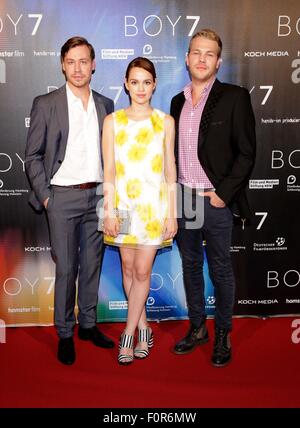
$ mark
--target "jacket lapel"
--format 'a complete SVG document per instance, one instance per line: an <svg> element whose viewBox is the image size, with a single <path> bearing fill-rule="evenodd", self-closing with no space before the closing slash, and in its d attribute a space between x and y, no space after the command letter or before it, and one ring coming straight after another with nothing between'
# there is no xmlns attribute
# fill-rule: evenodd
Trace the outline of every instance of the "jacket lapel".
<svg viewBox="0 0 300 428"><path fill-rule="evenodd" d="M69 129L69 124L68 107L66 89L66 85L62 86L57 92L57 99L56 106L58 121L60 126L62 139L61 140L64 145L64 151L65 149L68 137Z"/></svg>
<svg viewBox="0 0 300 428"><path fill-rule="evenodd" d="M185 93L181 92L176 100L176 103L174 103L171 113L175 121L175 156L178 161L178 152L179 128L180 116L185 100L184 94ZM176 165L178 169L178 162L176 162Z"/></svg>
<svg viewBox="0 0 300 428"><path fill-rule="evenodd" d="M102 127L104 118L107 114L106 110L104 105L95 94L93 90L92 92L94 101L96 109L98 119L99 133L99 134L101 138L102 131Z"/></svg>
<svg viewBox="0 0 300 428"><path fill-rule="evenodd" d="M179 122L181 111L183 107L185 100L184 94L185 93L181 92L176 100L176 104L174 104L173 115L174 119L177 124L179 124Z"/></svg>
<svg viewBox="0 0 300 428"><path fill-rule="evenodd" d="M68 136L69 130L69 121L68 106L66 88L66 84L57 90L56 108L58 120L61 132L61 150L62 158L64 158ZM98 98L92 90L92 92L96 109L98 121L100 140L101 142L101 138L102 130L103 120L107 113L106 112L104 105ZM102 146L101 148L101 154L102 152Z"/></svg>
<svg viewBox="0 0 300 428"><path fill-rule="evenodd" d="M102 146L102 135L103 121L105 117L107 114L105 107L103 103L95 93L96 92L92 91L93 96L97 114L99 131L100 143L100 144L101 164L103 169L103 165Z"/></svg>
<svg viewBox="0 0 300 428"><path fill-rule="evenodd" d="M211 90L203 111L200 124L199 137L199 145L204 143L212 116L214 112L216 106L222 94L222 84L216 79Z"/></svg>

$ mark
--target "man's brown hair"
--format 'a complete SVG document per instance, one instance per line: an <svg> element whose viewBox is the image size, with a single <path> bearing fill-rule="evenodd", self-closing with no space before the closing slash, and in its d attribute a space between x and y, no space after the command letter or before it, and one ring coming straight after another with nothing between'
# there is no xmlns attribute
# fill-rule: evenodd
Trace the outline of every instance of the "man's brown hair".
<svg viewBox="0 0 300 428"><path fill-rule="evenodd" d="M89 48L91 60L95 60L95 52L93 46L84 38L80 36L74 36L66 41L64 45L62 46L61 51L61 61L62 63L64 59L69 50L75 47L85 45Z"/></svg>

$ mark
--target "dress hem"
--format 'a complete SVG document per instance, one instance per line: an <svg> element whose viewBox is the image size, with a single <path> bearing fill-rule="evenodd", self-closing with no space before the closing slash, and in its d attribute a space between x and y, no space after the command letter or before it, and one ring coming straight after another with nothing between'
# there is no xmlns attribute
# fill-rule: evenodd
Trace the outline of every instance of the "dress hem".
<svg viewBox="0 0 300 428"><path fill-rule="evenodd" d="M105 245L109 245L115 247L125 248L138 249L144 249L148 248L155 249L160 249L168 247L172 247L173 243L173 240L169 240L160 244L152 244L154 245L148 244L139 244L121 243L107 242L104 238L104 243Z"/></svg>

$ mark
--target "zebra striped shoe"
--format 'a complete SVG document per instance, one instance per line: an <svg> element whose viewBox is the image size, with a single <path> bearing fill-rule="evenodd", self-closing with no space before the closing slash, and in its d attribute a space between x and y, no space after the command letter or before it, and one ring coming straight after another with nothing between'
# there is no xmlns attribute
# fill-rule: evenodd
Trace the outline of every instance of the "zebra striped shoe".
<svg viewBox="0 0 300 428"><path fill-rule="evenodd" d="M152 330L148 327L147 328L141 329L139 330L138 335L138 341L139 343L143 342L147 343L147 347L148 349L139 349L138 344L134 350L134 357L138 359L142 359L146 358L149 354L149 349L152 348L154 344L154 339Z"/></svg>
<svg viewBox="0 0 300 428"><path fill-rule="evenodd" d="M126 348L133 349L133 335L128 335L123 333L121 337L121 342L119 348L120 350L118 356L118 363L121 365L128 365L132 363L133 361L133 355L130 355L122 354L121 351L122 348Z"/></svg>

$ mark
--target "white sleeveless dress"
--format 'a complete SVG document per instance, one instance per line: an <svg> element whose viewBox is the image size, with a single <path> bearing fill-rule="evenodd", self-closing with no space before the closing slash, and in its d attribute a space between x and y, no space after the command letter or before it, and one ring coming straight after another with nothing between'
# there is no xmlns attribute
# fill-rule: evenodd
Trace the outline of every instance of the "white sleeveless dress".
<svg viewBox="0 0 300 428"><path fill-rule="evenodd" d="M104 235L105 244L134 248L149 246L156 248L164 247L172 244L172 240L163 241L162 231L167 214L168 205L167 200L167 187L164 174L164 157L165 113L155 108L150 117L144 120L136 121L129 118L124 109L113 113L115 139L114 144L116 173L115 186L115 207L121 210L129 210L131 214L130 234L120 234L115 238Z"/></svg>

